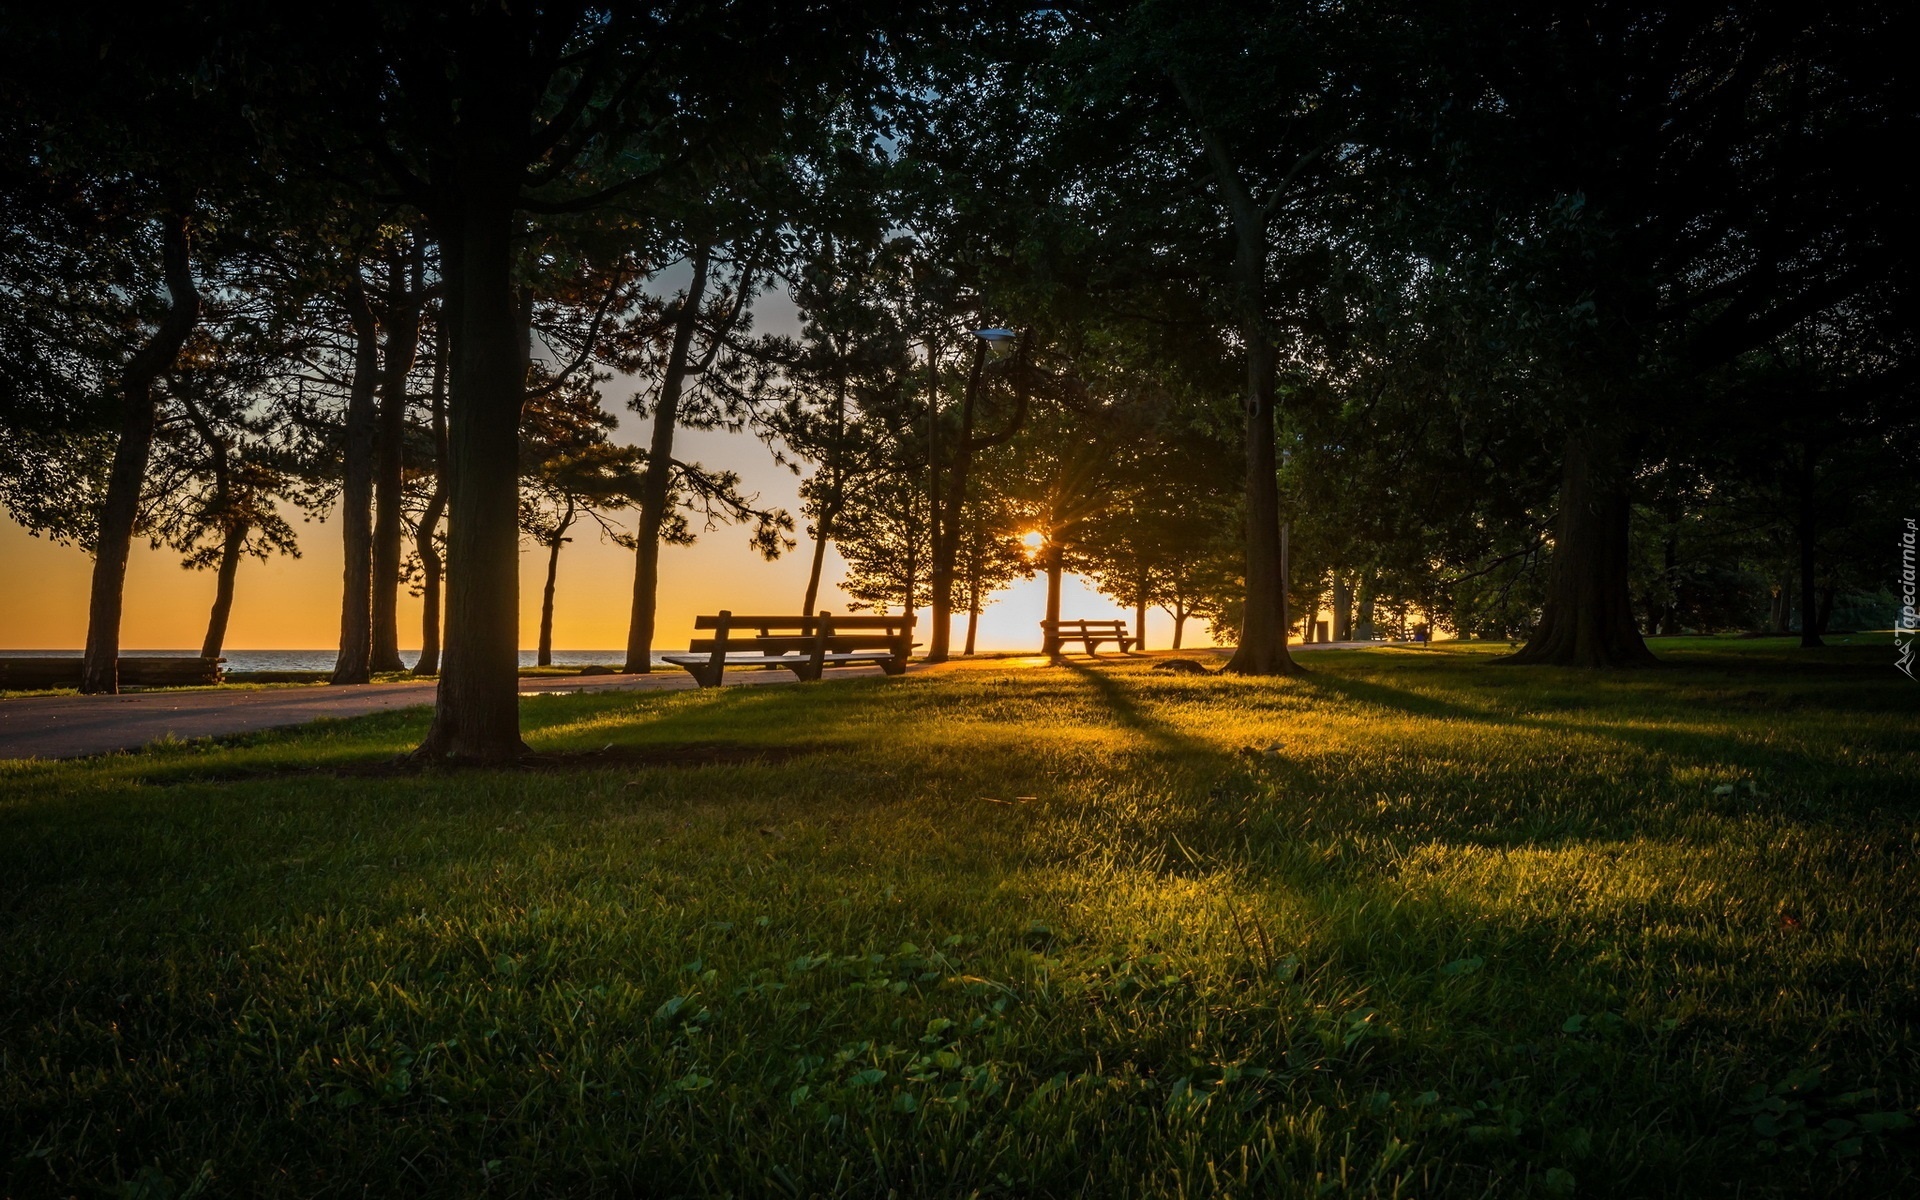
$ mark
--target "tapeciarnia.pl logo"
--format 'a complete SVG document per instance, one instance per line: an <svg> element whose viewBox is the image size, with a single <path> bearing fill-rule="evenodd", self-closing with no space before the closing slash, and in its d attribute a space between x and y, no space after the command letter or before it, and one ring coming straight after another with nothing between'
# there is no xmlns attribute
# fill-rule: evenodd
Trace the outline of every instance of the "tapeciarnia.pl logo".
<svg viewBox="0 0 1920 1200"><path fill-rule="evenodd" d="M1896 667L1911 679L1915 678L1916 633L1920 631L1920 614L1916 614L1916 518L1908 517L1905 522L1901 538L1901 565L1900 576L1902 605L1895 629Z"/></svg>

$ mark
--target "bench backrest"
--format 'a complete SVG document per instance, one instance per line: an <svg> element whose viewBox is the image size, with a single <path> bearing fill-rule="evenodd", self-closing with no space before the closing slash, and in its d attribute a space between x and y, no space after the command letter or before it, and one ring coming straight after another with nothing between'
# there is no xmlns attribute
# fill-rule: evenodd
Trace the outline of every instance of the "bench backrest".
<svg viewBox="0 0 1920 1200"><path fill-rule="evenodd" d="M883 630L894 632L912 629L916 619L912 614L890 615L836 615L824 611L816 616L763 616L734 614L725 611L716 615L696 617L695 630L720 628L720 621L725 620L730 630L743 632L750 629L769 634L776 630L812 633L820 620L828 620L836 632L856 630Z"/></svg>
<svg viewBox="0 0 1920 1200"><path fill-rule="evenodd" d="M713 638L694 638L689 647L691 653L710 652L710 670L722 670L728 650L756 651L768 654L782 654L794 651L809 654L816 674L826 654L875 649L890 650L902 663L911 652L915 616L910 613L894 615L837 616L824 610L815 616L795 615L736 615L725 609L716 615L696 617L695 629L715 631Z"/></svg>
<svg viewBox="0 0 1920 1200"><path fill-rule="evenodd" d="M1063 620L1057 623L1057 627L1063 631L1073 629L1082 632L1109 632L1120 633L1126 631L1125 621L1117 620ZM1048 626L1050 622L1042 621L1042 626Z"/></svg>
<svg viewBox="0 0 1920 1200"><path fill-rule="evenodd" d="M220 665L225 659L182 656L120 657L117 662L118 683L134 686L192 686L219 683L222 671ZM78 686L82 680L83 659L79 657L36 657L0 658L0 688L34 689Z"/></svg>

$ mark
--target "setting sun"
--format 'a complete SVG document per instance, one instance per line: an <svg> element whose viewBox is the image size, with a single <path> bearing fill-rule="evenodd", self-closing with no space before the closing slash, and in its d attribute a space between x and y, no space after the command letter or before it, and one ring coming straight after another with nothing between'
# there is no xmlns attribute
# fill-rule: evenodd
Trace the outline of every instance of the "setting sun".
<svg viewBox="0 0 1920 1200"><path fill-rule="evenodd" d="M1030 530L1023 535L1021 539L1022 544L1030 551L1037 551L1044 545L1045 536L1040 530Z"/></svg>

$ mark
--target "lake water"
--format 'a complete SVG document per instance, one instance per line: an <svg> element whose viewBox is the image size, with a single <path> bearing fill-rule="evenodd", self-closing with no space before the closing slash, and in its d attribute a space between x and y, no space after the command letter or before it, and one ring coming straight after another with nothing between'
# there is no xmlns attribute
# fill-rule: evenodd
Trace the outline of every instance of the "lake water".
<svg viewBox="0 0 1920 1200"><path fill-rule="evenodd" d="M308 650L228 650L224 652L226 670L234 672L270 671L332 671L337 653L332 649ZM619 665L626 659L624 650L554 650L552 658L554 666ZM0 650L0 657L80 657L81 649L66 650ZM122 649L122 657L161 656L197 657L197 649ZM536 666L537 651L523 649L519 655L521 667ZM417 657L417 651L403 651L402 658L410 667ZM653 657L656 664L663 662L657 652Z"/></svg>

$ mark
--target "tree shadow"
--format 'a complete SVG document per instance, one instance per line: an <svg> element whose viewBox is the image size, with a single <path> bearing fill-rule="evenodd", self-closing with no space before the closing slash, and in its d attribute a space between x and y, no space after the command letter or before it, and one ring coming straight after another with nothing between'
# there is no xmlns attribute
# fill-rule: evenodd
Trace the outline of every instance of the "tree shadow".
<svg viewBox="0 0 1920 1200"><path fill-rule="evenodd" d="M1061 666L1089 686L1107 707L1118 724L1141 736L1157 749L1187 757L1224 757L1219 747L1193 737L1169 722L1156 718L1110 675L1093 669L1090 664L1063 659Z"/></svg>

